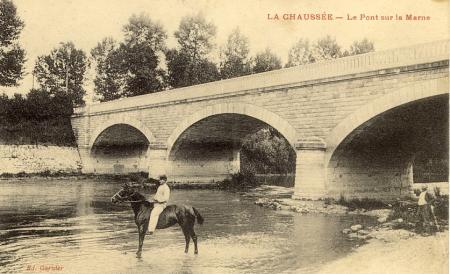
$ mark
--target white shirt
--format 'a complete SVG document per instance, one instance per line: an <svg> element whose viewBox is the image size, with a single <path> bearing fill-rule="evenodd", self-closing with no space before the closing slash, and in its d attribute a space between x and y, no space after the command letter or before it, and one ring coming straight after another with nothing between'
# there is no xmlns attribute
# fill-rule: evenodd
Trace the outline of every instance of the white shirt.
<svg viewBox="0 0 450 274"><path fill-rule="evenodd" d="M422 191L419 196L418 205L426 205L427 203L426 199L427 191Z"/></svg>
<svg viewBox="0 0 450 274"><path fill-rule="evenodd" d="M161 184L158 188L156 193L153 199L161 203L166 202L169 200L170 194L170 189L167 184L166 182L165 184Z"/></svg>

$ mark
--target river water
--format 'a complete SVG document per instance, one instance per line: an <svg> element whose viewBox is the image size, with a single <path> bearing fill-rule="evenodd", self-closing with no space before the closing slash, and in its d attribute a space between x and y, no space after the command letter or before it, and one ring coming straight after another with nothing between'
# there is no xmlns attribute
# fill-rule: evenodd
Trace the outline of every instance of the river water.
<svg viewBox="0 0 450 274"><path fill-rule="evenodd" d="M0 180L0 272L11 273L208 273L312 273L317 271L321 265L346 255L359 243L347 240L340 232L352 224L370 222L367 218L355 216L339 216L304 215L261 208L253 204L253 200L236 193L212 190L172 190L171 203L188 204L196 207L205 219L205 224L195 226L199 241L199 255L194 255L192 242L189 254L184 254L184 236L178 226L156 231L154 235L146 237L141 260L135 257L138 235L129 204L113 205L109 198L120 189L120 183L96 182L88 180L63 180L30 179L26 180Z"/></svg>

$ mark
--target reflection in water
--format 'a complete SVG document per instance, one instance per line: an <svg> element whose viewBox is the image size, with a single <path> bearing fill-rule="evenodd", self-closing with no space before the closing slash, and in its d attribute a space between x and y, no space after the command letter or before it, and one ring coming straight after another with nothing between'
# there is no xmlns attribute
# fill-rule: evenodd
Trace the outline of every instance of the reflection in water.
<svg viewBox="0 0 450 274"><path fill-rule="evenodd" d="M205 218L205 224L195 226L199 241L199 256L194 255L192 245L189 254L184 254L184 238L180 228L176 226L163 230L157 230L154 236L147 236L144 243L143 259L134 258L138 242L138 236L131 209L128 204L115 205L110 202L110 197L121 187L115 183L71 180L0 181L0 267L7 272L20 273L41 272L37 269L31 271L26 268L58 266L64 268L57 273L264 273L289 272L300 269L302 273L312 271L323 262L333 260L348 253L356 243L345 240L340 232L344 227L348 227L354 217L332 217L309 215L301 215L264 209L254 205L253 201L234 193L209 190L172 190L171 202L195 206Z"/></svg>

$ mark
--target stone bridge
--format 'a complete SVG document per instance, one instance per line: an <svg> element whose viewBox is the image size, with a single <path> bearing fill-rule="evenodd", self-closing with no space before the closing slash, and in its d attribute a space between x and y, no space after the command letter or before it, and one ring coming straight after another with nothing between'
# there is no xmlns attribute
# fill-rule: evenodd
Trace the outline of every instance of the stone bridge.
<svg viewBox="0 0 450 274"><path fill-rule="evenodd" d="M83 173L123 173L145 171L152 177L165 172L171 181L191 181L204 182L221 180L240 170L240 149L244 137L268 126L273 127L288 141L296 153L295 196L309 198L328 196L391 198L409 194L410 186L415 180L415 170L425 170L429 163L443 162L448 166L448 144L449 40L371 53L209 83L91 105L77 109L71 119L83 165Z"/></svg>

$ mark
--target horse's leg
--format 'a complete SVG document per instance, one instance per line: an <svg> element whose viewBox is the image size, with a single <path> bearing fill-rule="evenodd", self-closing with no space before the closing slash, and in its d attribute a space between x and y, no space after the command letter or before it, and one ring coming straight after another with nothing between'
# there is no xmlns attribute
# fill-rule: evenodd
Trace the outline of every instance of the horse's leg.
<svg viewBox="0 0 450 274"><path fill-rule="evenodd" d="M144 237L145 236L144 231L145 231L143 226L141 223L138 227L139 239L139 243L138 252L137 250L136 254L139 259L141 256L143 243Z"/></svg>
<svg viewBox="0 0 450 274"><path fill-rule="evenodd" d="M148 231L149 224L149 220L145 220L143 223L143 232L144 238L145 236Z"/></svg>
<svg viewBox="0 0 450 274"><path fill-rule="evenodd" d="M185 249L185 253L188 253L190 240L190 234L188 230L183 228L182 230L184 234L185 238L185 244L186 242Z"/></svg>
<svg viewBox="0 0 450 274"><path fill-rule="evenodd" d="M193 228L189 231L191 232L190 235L191 236L194 243L194 245L195 249L194 254L198 254L197 239L197 237L194 230L194 227L191 227Z"/></svg>

